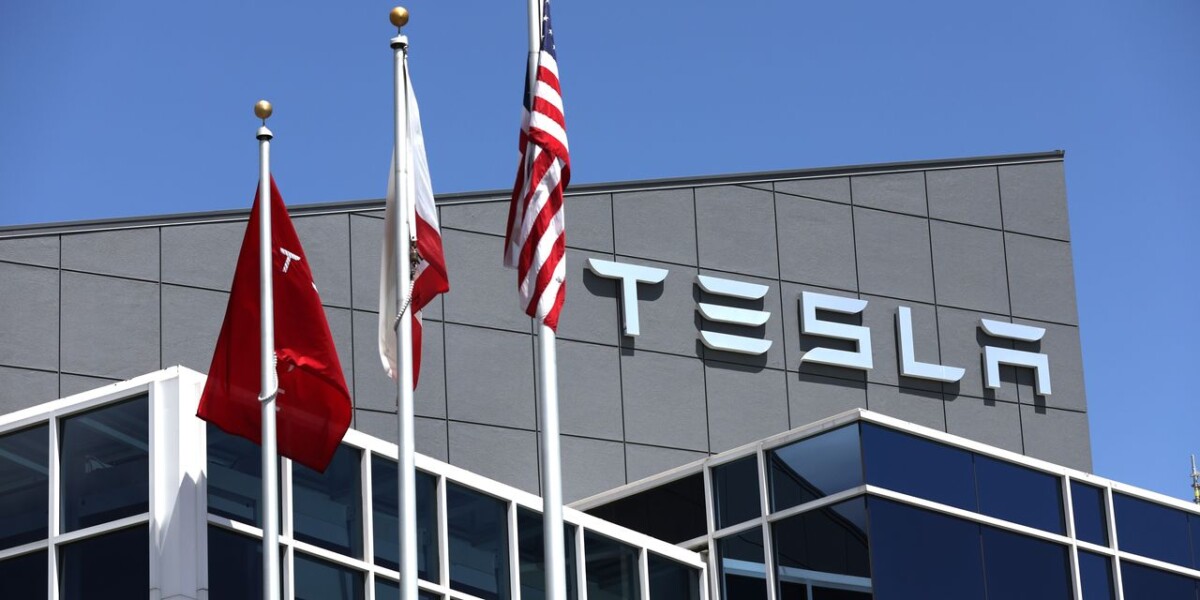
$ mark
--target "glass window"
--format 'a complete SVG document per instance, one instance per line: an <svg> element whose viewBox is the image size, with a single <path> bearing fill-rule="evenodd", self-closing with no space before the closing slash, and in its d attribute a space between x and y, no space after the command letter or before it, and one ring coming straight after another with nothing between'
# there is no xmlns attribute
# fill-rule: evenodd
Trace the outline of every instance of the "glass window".
<svg viewBox="0 0 1200 600"><path fill-rule="evenodd" d="M863 484L858 424L851 424L771 451L768 455L771 473L771 508L775 512Z"/></svg>
<svg viewBox="0 0 1200 600"><path fill-rule="evenodd" d="M295 552L294 561L294 591L296 600L361 600L365 597L364 578L363 573L356 570L334 564L299 552Z"/></svg>
<svg viewBox="0 0 1200 600"><path fill-rule="evenodd" d="M147 597L149 593L149 543L148 528L142 525L95 537L87 538L63 546L60 551L60 599L65 600L79 600L99 598L136 598Z"/></svg>
<svg viewBox="0 0 1200 600"><path fill-rule="evenodd" d="M47 538L48 534L49 481L48 473L49 455L49 438L48 425L44 424L0 436L0 517L0 549L12 547Z"/></svg>
<svg viewBox="0 0 1200 600"><path fill-rule="evenodd" d="M546 574L544 558L544 522L541 514L524 508L518 508L518 545L520 564L520 583L522 600L541 600L545 598L545 582ZM577 579L575 549L575 526L564 522L564 548L565 552L567 597L572 600L577 598Z"/></svg>
<svg viewBox="0 0 1200 600"><path fill-rule="evenodd" d="M148 397L141 397L66 418L61 421L61 487L62 526L66 532L148 511L149 485L148 442Z"/></svg>
<svg viewBox="0 0 1200 600"><path fill-rule="evenodd" d="M1196 597L1198 585L1197 581L1185 576L1155 569L1126 561L1121 561L1121 570L1123 597L1127 600L1191 600ZM1118 540L1123 546L1123 539L1118 532Z"/></svg>
<svg viewBox="0 0 1200 600"><path fill-rule="evenodd" d="M446 504L449 535L450 587L489 600L508 599L510 595L507 509L506 502L482 494L447 481Z"/></svg>
<svg viewBox="0 0 1200 600"><path fill-rule="evenodd" d="M589 510L589 514L671 543L680 543L707 534L707 524L702 473L697 473Z"/></svg>
<svg viewBox="0 0 1200 600"><path fill-rule="evenodd" d="M763 536L761 528L755 528L720 539L716 543L720 561L721 599L753 600L765 600L767 596L767 587Z"/></svg>
<svg viewBox="0 0 1200 600"><path fill-rule="evenodd" d="M208 528L208 576L210 597L231 600L257 600L262 598L262 580L263 564L261 539L244 536L210 524Z"/></svg>
<svg viewBox="0 0 1200 600"><path fill-rule="evenodd" d="M399 571L398 462L372 454L372 479L375 564ZM415 475L416 495L418 578L438 582L439 572L437 547L436 492L436 478L432 475L418 470Z"/></svg>
<svg viewBox="0 0 1200 600"><path fill-rule="evenodd" d="M972 453L935 442L870 424L862 424L863 446L867 483L926 499L973 511L977 509Z"/></svg>
<svg viewBox="0 0 1200 600"><path fill-rule="evenodd" d="M805 512L773 524L772 535L781 598L804 597L800 590L835 587L858 586L860 592L870 592L870 569L865 498L859 497L832 506Z"/></svg>
<svg viewBox="0 0 1200 600"><path fill-rule="evenodd" d="M48 558L45 549L13 557L0 561L0 597L11 599L35 599L48 598L48 581L46 575Z"/></svg>
<svg viewBox="0 0 1200 600"><path fill-rule="evenodd" d="M293 504L294 538L349 556L362 557L362 516L360 451L347 445L340 445L323 474L298 463L293 463L292 470Z"/></svg>
<svg viewBox="0 0 1200 600"><path fill-rule="evenodd" d="M1105 546L1109 545L1105 503L1105 495L1102 489L1076 481L1071 481L1072 504L1075 532L1075 537L1081 540Z"/></svg>
<svg viewBox="0 0 1200 600"><path fill-rule="evenodd" d="M587 579L587 597L591 600L638 600L640 596L640 583L638 567L639 557L638 549L585 530L586 575Z"/></svg>
<svg viewBox="0 0 1200 600"><path fill-rule="evenodd" d="M1019 598L1023 600L1069 600L1073 598L1071 581L1072 577L1067 548L1057 544L983 525L982 533L984 564L988 598Z"/></svg>
<svg viewBox="0 0 1200 600"><path fill-rule="evenodd" d="M377 577L375 585L375 600L400 600L400 592L398 583L385 579ZM423 590L418 590L418 600L441 600L441 597Z"/></svg>
<svg viewBox="0 0 1200 600"><path fill-rule="evenodd" d="M757 456L753 454L744 458L712 468L714 508L717 528L720 529L761 516Z"/></svg>
<svg viewBox="0 0 1200 600"><path fill-rule="evenodd" d="M943 598L959 600L984 600L985 592L979 526L970 522L876 497L867 499L870 524L872 577L875 594L881 598ZM911 590L920 590L920 596L914 596Z"/></svg>
<svg viewBox="0 0 1200 600"><path fill-rule="evenodd" d="M1111 560L1107 557L1081 550L1078 553L1082 600L1116 600L1113 584Z"/></svg>
<svg viewBox="0 0 1200 600"><path fill-rule="evenodd" d="M650 600L700 600L700 588L699 571L648 551L649 587Z"/></svg>
<svg viewBox="0 0 1200 600"><path fill-rule="evenodd" d="M1188 530L1188 514L1183 511L1159 505L1148 501L1114 492L1113 500L1119 546L1121 550L1183 566L1191 566L1191 555Z"/></svg>
<svg viewBox="0 0 1200 600"><path fill-rule="evenodd" d="M226 433L212 424L207 424L207 496L209 513L261 527L262 523L261 502L262 491L261 446L244 438Z"/></svg>
<svg viewBox="0 0 1200 600"><path fill-rule="evenodd" d="M1065 534L1061 481L1059 477L982 455L975 455L975 468L980 513L1056 533Z"/></svg>

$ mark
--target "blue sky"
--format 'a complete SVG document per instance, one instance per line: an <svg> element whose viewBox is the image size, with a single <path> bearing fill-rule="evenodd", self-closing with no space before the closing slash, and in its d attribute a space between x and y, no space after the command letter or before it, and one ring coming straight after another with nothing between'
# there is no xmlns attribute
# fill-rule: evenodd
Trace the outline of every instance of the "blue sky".
<svg viewBox="0 0 1200 600"><path fill-rule="evenodd" d="M1200 35L1200 4L1190 0L1146 2L860 2L611 0L603 3L561 0L553 8L577 183L1041 151L1064 149L1096 473L1179 497L1189 497L1188 454L1200 452L1196 341L1200 246ZM252 103L263 96L275 102L273 167L285 197L292 204L382 197L391 136L390 2L215 2L208 3L130 2L113 3L7 2L0 6L0 225L247 207L257 170ZM525 50L524 3L410 1L411 64L437 193L502 188L511 185Z"/></svg>

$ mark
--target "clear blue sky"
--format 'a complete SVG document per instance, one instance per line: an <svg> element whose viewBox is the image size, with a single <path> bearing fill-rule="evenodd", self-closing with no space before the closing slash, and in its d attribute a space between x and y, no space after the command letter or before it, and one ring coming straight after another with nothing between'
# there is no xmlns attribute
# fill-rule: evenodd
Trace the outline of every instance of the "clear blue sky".
<svg viewBox="0 0 1200 600"><path fill-rule="evenodd" d="M1143 2L898 2L559 0L554 11L576 182L581 183L1064 149L1096 473L1179 497L1189 497L1188 454L1200 452L1197 367L1200 213L1200 3L1190 0ZM44 2L0 4L0 225L247 207L256 182L253 102L263 96L275 102L273 167L286 199L293 204L382 197L392 134L388 2ZM411 0L411 60L436 192L473 191L511 186L525 55L524 2Z"/></svg>

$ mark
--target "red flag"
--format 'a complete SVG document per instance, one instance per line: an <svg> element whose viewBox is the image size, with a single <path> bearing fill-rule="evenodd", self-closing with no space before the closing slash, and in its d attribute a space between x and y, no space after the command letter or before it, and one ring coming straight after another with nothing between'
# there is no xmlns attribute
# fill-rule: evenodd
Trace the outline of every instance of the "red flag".
<svg viewBox="0 0 1200 600"><path fill-rule="evenodd" d="M350 424L352 410L350 397L310 267L273 179L271 183L271 213L275 344L279 388L277 400L277 446L280 454L323 473ZM259 200L257 195L237 262L228 305L197 415L228 433L261 443L260 367Z"/></svg>

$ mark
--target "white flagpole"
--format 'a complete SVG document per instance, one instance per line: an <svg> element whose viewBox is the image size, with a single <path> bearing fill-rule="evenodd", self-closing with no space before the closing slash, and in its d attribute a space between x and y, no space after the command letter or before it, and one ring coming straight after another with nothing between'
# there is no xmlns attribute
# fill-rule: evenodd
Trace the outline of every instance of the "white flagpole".
<svg viewBox="0 0 1200 600"><path fill-rule="evenodd" d="M394 54L395 94L395 152L394 175L396 199L395 215L397 263L397 305L398 413L398 470L400 598L404 600L418 600L416 541L416 522L412 330L410 310L413 238L410 231L413 203L408 142L407 73L406 59L408 40L399 30L408 23L408 11L400 6L391 11L390 20L399 32L389 41Z"/></svg>
<svg viewBox="0 0 1200 600"><path fill-rule="evenodd" d="M278 486L276 422L276 405L277 387L273 313L271 207L270 162L270 145L273 135L265 124L272 113L271 104L264 100L255 104L255 114L264 122L257 132L260 156L259 211L260 261L259 265L260 285L260 367L261 439L263 547L263 600L279 600L280 569L278 547L279 524L278 519Z"/></svg>
<svg viewBox="0 0 1200 600"><path fill-rule="evenodd" d="M546 599L551 600L566 600L566 577L562 493L557 381L556 340L555 332L543 322L538 321L538 392L540 400L542 479L544 541L544 558L546 570ZM532 93L537 76L538 56L541 50L542 0L528 0L529 46L527 89Z"/></svg>

